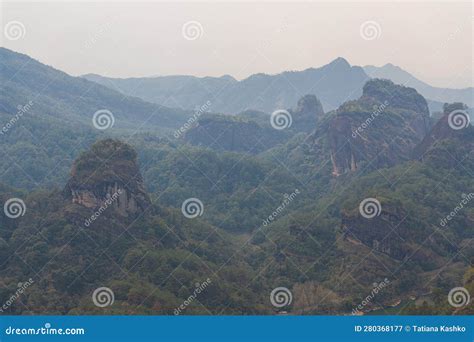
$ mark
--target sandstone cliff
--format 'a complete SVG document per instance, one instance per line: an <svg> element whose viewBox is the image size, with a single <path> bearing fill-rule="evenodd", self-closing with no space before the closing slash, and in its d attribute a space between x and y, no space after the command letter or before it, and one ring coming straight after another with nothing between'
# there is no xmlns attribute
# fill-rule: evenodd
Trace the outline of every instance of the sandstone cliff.
<svg viewBox="0 0 474 342"><path fill-rule="evenodd" d="M363 95L359 100L347 102L341 106L326 119L327 139L334 177L350 171L356 171L363 165L371 169L391 166L410 159L411 154L416 145L420 143L427 133L429 128L429 114L425 99L413 89L397 85L387 80L370 80L364 87ZM317 130L315 134L325 134ZM316 144L322 142L315 139Z"/></svg>
<svg viewBox="0 0 474 342"><path fill-rule="evenodd" d="M94 144L89 151L82 154L74 163L71 172L71 177L64 189L64 196L74 203L92 209L96 209L104 205L111 206L122 216L133 216L146 209L150 204L150 200L144 188L142 177L138 168L136 152L128 145L119 141L108 139Z"/></svg>

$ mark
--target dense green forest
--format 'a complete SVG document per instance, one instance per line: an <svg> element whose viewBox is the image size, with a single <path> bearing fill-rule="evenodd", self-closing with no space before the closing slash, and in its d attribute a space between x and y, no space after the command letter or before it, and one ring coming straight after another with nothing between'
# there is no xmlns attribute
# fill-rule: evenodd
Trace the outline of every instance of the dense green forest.
<svg viewBox="0 0 474 342"><path fill-rule="evenodd" d="M0 303L10 303L0 313L17 314L277 314L351 314L378 286L381 290L358 311L368 314L473 314L472 303L458 308L447 302L451 288L464 287L473 295L474 235L474 128L469 125L452 128L452 112L463 113L467 108L461 103L447 104L438 119L431 117L426 100L414 89L397 85L387 80L370 80L363 87L360 98L343 103L338 109L325 113L316 96L305 96L288 111L294 122L286 131L272 128L270 114L250 110L233 117L167 108L130 97L84 79L72 77L24 56L2 48L0 114L1 133L0 202L6 209L0 212ZM114 124L104 130L95 128L92 120L95 110L105 108L113 114ZM102 308L91 299L95 290L105 286L113 291L113 304ZM271 303L271 291L282 286L291 292L292 302L282 307ZM23 201L22 216L9 215L5 205L13 198ZM377 205L375 216L365 215L360 204L368 198ZM173 134L194 116L199 118L181 135ZM193 198L198 213L186 212L183 203ZM257 140L236 139L250 133L259 135ZM14 71L26 63L17 76Z"/></svg>

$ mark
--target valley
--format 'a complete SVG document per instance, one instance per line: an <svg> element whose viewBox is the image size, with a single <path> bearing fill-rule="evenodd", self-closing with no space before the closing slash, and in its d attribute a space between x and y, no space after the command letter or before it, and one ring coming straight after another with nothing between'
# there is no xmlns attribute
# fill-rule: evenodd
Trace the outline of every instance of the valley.
<svg viewBox="0 0 474 342"><path fill-rule="evenodd" d="M34 280L19 300L7 308L7 314L90 315L171 315L200 288L199 294L179 314L202 315L271 315L275 314L348 315L359 305L363 314L473 315L473 303L457 310L446 301L450 289L461 285L474 294L474 201L474 128L470 123L469 104L447 99L435 116L427 99L415 88L386 79L373 78L341 57L323 67L274 75L257 74L239 82L230 76L200 79L184 76L137 79L108 79L94 74L76 78L22 54L0 47L0 125L4 127L0 136L0 198L2 205L14 198L24 202L23 216L14 217L5 210L0 212L0 302L6 302L25 280ZM113 290L114 304L103 308L90 301L93 291L103 286ZM273 304L269 296L277 287L289 290L291 300L284 307ZM282 110L284 127L276 126L275 109ZM98 112L107 114L104 127L93 119ZM290 92L283 78L299 86Z"/></svg>

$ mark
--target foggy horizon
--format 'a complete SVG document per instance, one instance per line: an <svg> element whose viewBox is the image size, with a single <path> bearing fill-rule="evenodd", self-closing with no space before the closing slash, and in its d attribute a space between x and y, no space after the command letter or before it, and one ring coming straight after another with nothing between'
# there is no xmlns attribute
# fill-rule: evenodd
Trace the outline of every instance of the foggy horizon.
<svg viewBox="0 0 474 342"><path fill-rule="evenodd" d="M3 3L3 22L18 21L24 25L24 36L19 40L9 40L2 36L2 46L27 55L72 75L97 74L108 77L126 78L183 75L219 77L227 74L240 81L256 73L273 74L321 67L341 56L353 66L382 66L389 63L399 67L420 80L433 86L448 88L464 88L473 86L472 75L472 6L469 2L447 3L328 3L324 2L296 3L160 3L74 3L8 3ZM193 37L183 37L186 28Z"/></svg>

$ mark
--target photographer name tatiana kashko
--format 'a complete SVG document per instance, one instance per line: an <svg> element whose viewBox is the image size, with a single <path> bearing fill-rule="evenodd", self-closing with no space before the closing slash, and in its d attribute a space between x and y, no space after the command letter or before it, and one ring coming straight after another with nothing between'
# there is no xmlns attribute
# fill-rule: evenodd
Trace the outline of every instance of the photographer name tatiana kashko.
<svg viewBox="0 0 474 342"><path fill-rule="evenodd" d="M421 333L440 332L455 333L459 332L462 333L466 332L466 328L465 326L457 325L447 325L431 326L421 325L423 326L412 325L412 332Z"/></svg>

